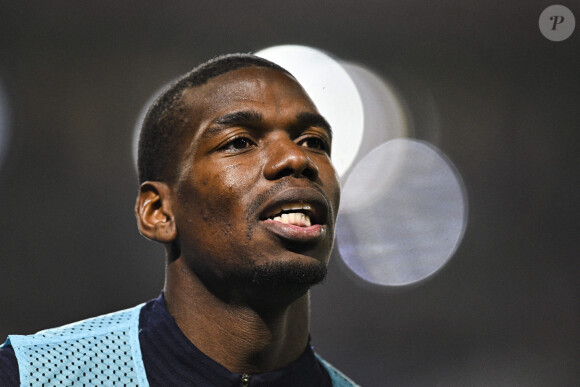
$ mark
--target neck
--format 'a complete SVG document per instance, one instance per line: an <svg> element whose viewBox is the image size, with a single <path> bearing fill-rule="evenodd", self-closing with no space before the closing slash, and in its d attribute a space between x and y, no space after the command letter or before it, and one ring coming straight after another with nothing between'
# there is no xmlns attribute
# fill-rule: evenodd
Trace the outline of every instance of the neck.
<svg viewBox="0 0 580 387"><path fill-rule="evenodd" d="M189 340L205 354L232 372L253 374L267 372L281 367L298 358L306 348L309 329L309 293L305 294L288 304L276 305L271 304L263 308L250 303L237 302L231 303L218 297L207 289L203 284L183 263L183 259L177 259L168 265L166 276L165 297L168 309L179 327Z"/></svg>

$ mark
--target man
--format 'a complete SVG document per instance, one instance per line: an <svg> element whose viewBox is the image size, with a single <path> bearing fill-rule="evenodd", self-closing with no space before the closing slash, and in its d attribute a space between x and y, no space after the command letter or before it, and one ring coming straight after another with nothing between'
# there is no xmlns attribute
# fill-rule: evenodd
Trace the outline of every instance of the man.
<svg viewBox="0 0 580 387"><path fill-rule="evenodd" d="M349 386L354 384L314 353L309 344L309 288L323 280L333 244L335 220L341 191L330 157L332 133L329 126L297 81L281 67L255 56L239 54L220 57L203 64L171 85L150 109L143 123L139 145L139 178L141 184L135 209L140 232L146 237L165 245L167 262L164 292L156 299L137 307L29 336L10 336L0 353L0 381L37 385L84 384L239 386Z"/></svg>

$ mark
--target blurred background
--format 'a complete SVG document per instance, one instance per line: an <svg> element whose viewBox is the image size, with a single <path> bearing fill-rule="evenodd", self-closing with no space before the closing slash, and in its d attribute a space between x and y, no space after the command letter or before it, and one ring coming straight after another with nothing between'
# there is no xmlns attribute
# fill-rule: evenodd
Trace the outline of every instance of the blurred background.
<svg viewBox="0 0 580 387"><path fill-rule="evenodd" d="M552 2L480 1L308 1L236 1L43 1L25 2L0 0L0 342L10 333L26 333L131 306L157 296L163 286L163 249L139 236L132 211L138 184L132 158L132 136L139 112L153 93L168 81L215 55L233 52L252 52L278 44L301 44L323 49L346 61L361 64L375 72L396 89L413 122L412 137L432 143L447 155L462 175L469 198L469 220L462 245L442 271L420 285L397 290L368 285L355 280L336 255L325 283L312 290L312 338L317 351L362 386L486 386L576 386L580 380L580 282L579 278L580 190L580 30L561 43L548 40L538 30L538 16ZM580 5L575 1L558 1L580 18Z"/></svg>

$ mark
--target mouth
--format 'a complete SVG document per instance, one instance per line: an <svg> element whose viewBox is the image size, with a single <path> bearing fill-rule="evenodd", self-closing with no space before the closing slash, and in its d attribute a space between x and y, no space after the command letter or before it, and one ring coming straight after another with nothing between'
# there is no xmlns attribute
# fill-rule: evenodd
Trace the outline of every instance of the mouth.
<svg viewBox="0 0 580 387"><path fill-rule="evenodd" d="M322 237L326 232L327 227L326 223L329 218L329 205L326 199L321 193L314 189L310 188L293 188L283 191L265 203L264 209L260 213L260 221L265 225L273 232L284 239L306 242L313 241Z"/></svg>

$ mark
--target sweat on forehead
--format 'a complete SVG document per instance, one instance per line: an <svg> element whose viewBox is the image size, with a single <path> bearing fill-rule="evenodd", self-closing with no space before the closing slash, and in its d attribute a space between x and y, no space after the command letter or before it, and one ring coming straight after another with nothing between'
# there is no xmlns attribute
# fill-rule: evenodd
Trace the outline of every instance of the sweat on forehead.
<svg viewBox="0 0 580 387"><path fill-rule="evenodd" d="M149 109L142 123L138 147L138 162L139 182L154 181L173 182L176 176L176 165L178 158L177 148L180 142L180 134L187 119L185 113L187 109L182 102L183 92L188 89L205 84L208 80L237 69L254 66L273 69L291 75L289 72L274 63L250 54L230 54L215 58L198 66L171 84L157 99Z"/></svg>

